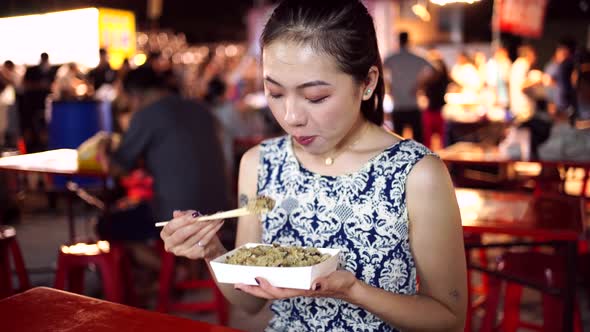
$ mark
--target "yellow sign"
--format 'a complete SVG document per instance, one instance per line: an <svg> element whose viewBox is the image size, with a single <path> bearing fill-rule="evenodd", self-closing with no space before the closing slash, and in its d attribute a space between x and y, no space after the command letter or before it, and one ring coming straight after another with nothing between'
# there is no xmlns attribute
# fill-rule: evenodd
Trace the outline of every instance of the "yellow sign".
<svg viewBox="0 0 590 332"><path fill-rule="evenodd" d="M109 62L114 69L118 69L126 58L130 59L135 55L136 47L136 29L134 12L129 11L103 8L99 8L99 39L100 47L106 49L109 56Z"/></svg>

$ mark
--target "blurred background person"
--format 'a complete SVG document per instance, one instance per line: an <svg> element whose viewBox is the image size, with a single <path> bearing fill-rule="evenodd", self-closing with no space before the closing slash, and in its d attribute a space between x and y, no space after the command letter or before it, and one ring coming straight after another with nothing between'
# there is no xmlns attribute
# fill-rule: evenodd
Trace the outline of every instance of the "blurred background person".
<svg viewBox="0 0 590 332"><path fill-rule="evenodd" d="M573 118L576 107L576 92L574 88L572 77L574 72L574 54L576 47L575 41L567 39L562 39L557 45L555 53L555 60L557 64L557 70L555 79L556 85L556 96L555 104L558 111L563 112L568 112Z"/></svg>
<svg viewBox="0 0 590 332"><path fill-rule="evenodd" d="M445 126L445 122L442 114L442 110L445 104L445 96L447 88L451 81L447 67L438 51L433 50L429 52L429 58L434 70L423 76L420 81L420 88L427 100L427 106L423 114L424 144L431 149L432 143L432 135L437 134L441 142L441 145L444 146Z"/></svg>
<svg viewBox="0 0 590 332"><path fill-rule="evenodd" d="M460 51L457 56L455 65L452 67L450 75L452 79L461 89L462 93L467 93L478 94L484 85L479 71L470 57L465 51Z"/></svg>
<svg viewBox="0 0 590 332"><path fill-rule="evenodd" d="M504 46L500 46L495 49L493 56L488 61L486 65L485 77L485 81L489 91L491 91L493 100L493 104L507 111L509 106L509 87L510 71L512 63L509 57L508 51Z"/></svg>
<svg viewBox="0 0 590 332"><path fill-rule="evenodd" d="M55 81L52 87L52 100L75 100L87 94L88 91L84 75L79 69L77 64L72 62L64 65L59 68L57 72ZM78 88L82 87L82 89Z"/></svg>
<svg viewBox="0 0 590 332"><path fill-rule="evenodd" d="M518 122L523 122L531 118L535 112L536 108L536 103L533 91L542 85L542 77L539 75L534 75L532 69L537 59L536 53L533 47L529 45L522 45L518 51L519 55L511 67L510 74L510 85L509 89L510 103L510 110Z"/></svg>
<svg viewBox="0 0 590 332"><path fill-rule="evenodd" d="M580 51L577 57L576 64L576 69L574 73L574 78L577 100L577 119L579 123L585 127L590 128L590 50L586 49Z"/></svg>
<svg viewBox="0 0 590 332"><path fill-rule="evenodd" d="M19 135L18 120L16 98L20 80L13 61L7 60L0 68L0 147L16 147L18 135Z"/></svg>
<svg viewBox="0 0 590 332"><path fill-rule="evenodd" d="M92 88L94 92L98 91L104 84L112 85L117 78L117 72L111 68L108 59L108 55L106 49L102 48L99 51L99 64L88 72L87 77L88 82L92 85Z"/></svg>
<svg viewBox="0 0 590 332"><path fill-rule="evenodd" d="M18 106L20 115L19 120L22 134L24 138L27 153L44 151L47 146L47 125L45 117L45 108L47 96L51 93L51 89L56 73L56 69L50 65L48 53L42 53L40 57L40 64L26 69L23 81L23 104Z"/></svg>
<svg viewBox="0 0 590 332"><path fill-rule="evenodd" d="M420 75L429 75L422 72L426 71L433 70L431 64L424 58L410 51L409 46L409 33L404 31L399 34L399 51L387 57L384 61L384 76L389 79L389 87L393 98L394 106L392 117L395 134L396 133L401 136L405 127L410 125L412 132L413 139L419 142L423 142L423 137L422 118L417 99L418 80Z"/></svg>
<svg viewBox="0 0 590 332"><path fill-rule="evenodd" d="M153 177L154 190L153 205L155 219L146 222L143 228L150 233L145 235L156 240L160 229L154 228L154 220L171 220L174 210L197 210L206 214L226 210L230 207L228 184L223 166L223 152L217 134L214 117L204 105L183 98L171 90L156 72L149 67L144 67L129 71L123 83L125 95L130 109L133 113L127 131L123 134L120 144L111 150L107 141L101 145L99 158L105 171L113 175L124 175L137 168L141 160L146 171ZM228 223L221 232L224 243L230 245L234 244L232 223ZM152 256L152 268L157 271L159 267L155 262L157 256Z"/></svg>

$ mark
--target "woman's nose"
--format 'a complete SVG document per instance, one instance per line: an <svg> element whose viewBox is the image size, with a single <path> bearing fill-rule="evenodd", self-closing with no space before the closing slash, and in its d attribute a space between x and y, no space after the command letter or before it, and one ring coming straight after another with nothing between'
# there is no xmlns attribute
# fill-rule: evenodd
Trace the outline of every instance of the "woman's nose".
<svg viewBox="0 0 590 332"><path fill-rule="evenodd" d="M305 111L297 105L296 101L292 99L287 99L285 102L285 108L284 119L285 123L291 126L300 126L305 125L306 119Z"/></svg>

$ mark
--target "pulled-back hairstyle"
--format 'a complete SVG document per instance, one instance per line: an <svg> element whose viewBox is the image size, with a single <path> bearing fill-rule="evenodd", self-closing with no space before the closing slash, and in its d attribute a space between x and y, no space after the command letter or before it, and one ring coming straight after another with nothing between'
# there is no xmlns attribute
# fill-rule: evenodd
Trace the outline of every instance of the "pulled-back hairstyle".
<svg viewBox="0 0 590 332"><path fill-rule="evenodd" d="M383 101L385 90L382 65L373 21L366 7L358 0L283 0L275 9L265 26L261 36L261 45L262 49L277 40L290 41L308 45L316 51L331 56L343 72L352 76L358 84L366 81L370 66L377 66L379 73L379 78L374 92L369 100L361 101L361 112L366 119L378 125L383 125Z"/></svg>

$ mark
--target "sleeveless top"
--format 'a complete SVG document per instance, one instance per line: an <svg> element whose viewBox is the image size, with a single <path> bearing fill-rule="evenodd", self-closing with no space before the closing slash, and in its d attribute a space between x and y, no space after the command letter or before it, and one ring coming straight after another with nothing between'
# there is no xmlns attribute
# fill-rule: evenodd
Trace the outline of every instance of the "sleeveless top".
<svg viewBox="0 0 590 332"><path fill-rule="evenodd" d="M410 250L408 216L405 195L405 185L407 177L413 166L425 156L434 154L421 144L411 140L400 141L371 159L358 171L340 176L326 176L313 173L301 165L294 154L290 137L285 136L265 141L261 144L257 186L258 194L273 198L276 203L274 209L262 217L262 242L267 243L341 249L341 268L350 271L360 280L368 284L394 293L411 295L416 293L416 273L415 264ZM274 315L265 331L398 331L366 310L339 299L323 298L297 297L283 300L275 300L271 306Z"/></svg>

